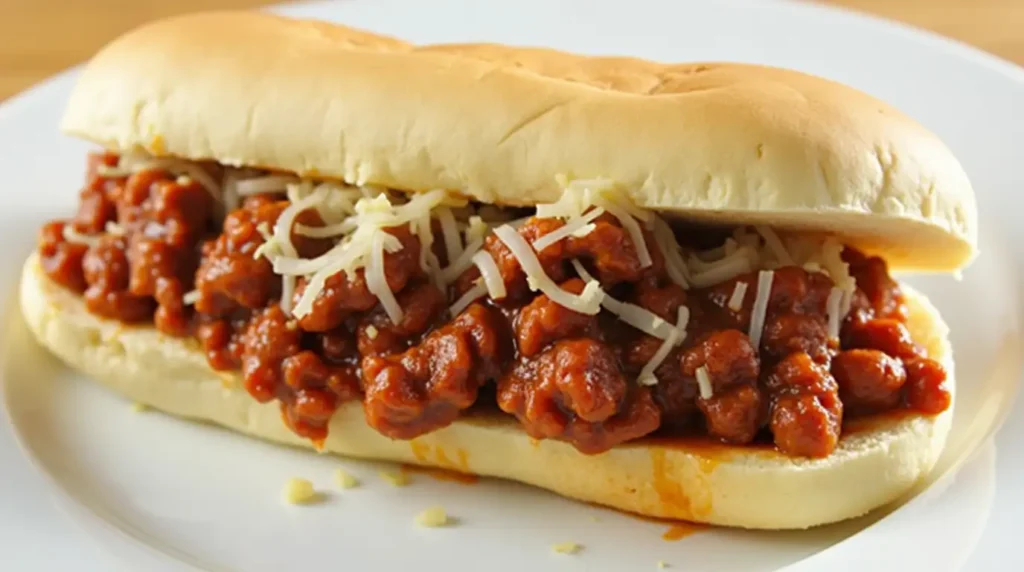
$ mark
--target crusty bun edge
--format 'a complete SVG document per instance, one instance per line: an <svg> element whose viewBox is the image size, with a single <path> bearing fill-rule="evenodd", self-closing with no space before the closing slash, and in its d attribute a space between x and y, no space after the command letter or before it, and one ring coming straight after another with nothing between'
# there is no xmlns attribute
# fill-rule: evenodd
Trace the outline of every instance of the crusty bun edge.
<svg viewBox="0 0 1024 572"><path fill-rule="evenodd" d="M908 490L932 468L944 445L951 421L951 411L932 417L909 414L874 418L843 438L836 452L824 459L793 459L768 450L652 441L623 446L597 456L582 455L564 442L532 440L510 419L466 419L412 441L389 440L367 426L358 403L341 407L331 422L326 450L345 456L419 464L520 481L570 497L644 515L756 529L803 528L855 517L892 501ZM80 297L47 279L34 254L24 267L19 298L23 315L38 341L74 369L134 401L185 418L207 421L262 439L302 447L310 446L283 425L277 404L259 404L244 391L239 375L212 371L194 342L162 335L151 327L131 327L88 314ZM911 328L916 339L953 372L946 325L925 298L907 289Z"/></svg>
<svg viewBox="0 0 1024 572"><path fill-rule="evenodd" d="M847 244L884 256L895 269L958 270L972 258L977 240L977 214L971 184L955 156L936 136L890 106L849 87L796 72L759 66L720 63L667 65L628 58L592 58L548 50L486 45L414 46L395 39L322 22L298 21L256 12L214 12L177 17L152 23L125 35L104 48L85 68L69 101L61 127L67 132L119 151L142 149L154 154L261 167L413 191L443 188L496 204L530 205L559 198L555 176L612 179L644 207L725 224L748 223L837 232Z"/></svg>

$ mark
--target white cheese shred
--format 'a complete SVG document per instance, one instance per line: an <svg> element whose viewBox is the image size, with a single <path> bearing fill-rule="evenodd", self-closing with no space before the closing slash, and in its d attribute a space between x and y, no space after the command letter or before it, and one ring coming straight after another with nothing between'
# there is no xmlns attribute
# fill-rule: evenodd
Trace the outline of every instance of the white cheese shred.
<svg viewBox="0 0 1024 572"><path fill-rule="evenodd" d="M589 281L580 295L575 295L560 288L544 271L542 266L533 249L515 229L508 225L503 225L494 229L495 235L506 245L517 260L525 273L532 290L538 290L549 297L554 302L579 313L589 315L596 315L600 310L603 294L597 281Z"/></svg>
<svg viewBox="0 0 1024 572"><path fill-rule="evenodd" d="M620 205L602 195L597 195L594 200L595 204L600 207L619 220L623 227L629 234L634 245L641 268L645 268L651 266L653 262L641 228L636 219Z"/></svg>
<svg viewBox="0 0 1024 572"><path fill-rule="evenodd" d="M90 247L96 246L100 240L100 236L88 235L79 232L70 224L65 224L62 233L64 239L70 243L81 244Z"/></svg>
<svg viewBox="0 0 1024 572"><path fill-rule="evenodd" d="M765 241L765 245L781 266L789 266L794 264L794 259L774 230L766 226L759 225L754 228Z"/></svg>
<svg viewBox="0 0 1024 572"><path fill-rule="evenodd" d="M472 261L476 266L480 272L483 281L486 286L489 295L492 299L499 300L505 298L507 293L505 284L498 267L490 253L485 250L480 250L472 257Z"/></svg>
<svg viewBox="0 0 1024 572"><path fill-rule="evenodd" d="M604 293L599 304L625 323L649 335L666 341L674 332L678 332L677 328L657 315L642 307L634 304L622 302ZM589 284L597 284L596 280L589 273L578 259L573 259L571 262L579 277ZM677 344L682 343L682 336L674 342Z"/></svg>
<svg viewBox="0 0 1024 572"><path fill-rule="evenodd" d="M442 283L449 284L453 282L474 264L474 256L481 250L483 243L483 239L478 239L471 243L454 259L450 259L450 265L442 271Z"/></svg>
<svg viewBox="0 0 1024 572"><path fill-rule="evenodd" d="M395 296L388 284L386 279L384 262L385 242L382 235L387 235L384 231L378 230L372 240L371 254L369 262L365 269L365 277L368 290L376 296L392 323L398 325L402 320L404 313Z"/></svg>
<svg viewBox="0 0 1024 572"><path fill-rule="evenodd" d="M690 280L691 284L699 288L703 288L713 286L752 271L753 267L749 258L745 255L745 251L739 250L733 254L713 264L703 265L707 269L692 275ZM691 266L702 266L697 263Z"/></svg>
<svg viewBox="0 0 1024 572"><path fill-rule="evenodd" d="M471 304L478 299L488 294L487 287L483 284L477 283L472 287L450 306L450 312L453 317L457 316L461 313Z"/></svg>
<svg viewBox="0 0 1024 572"><path fill-rule="evenodd" d="M686 335L686 330L689 319L689 308L682 304L678 309L676 327L663 342L651 359L642 369L639 374L637 380L638 384L644 386L651 386L657 384L658 380L655 374L656 371L669 355L673 347L685 341Z"/></svg>
<svg viewBox="0 0 1024 572"><path fill-rule="evenodd" d="M695 375L698 387L700 398L707 400L713 397L713 388L711 382L710 376L707 370L706 366L700 366L695 371Z"/></svg>
<svg viewBox="0 0 1024 572"><path fill-rule="evenodd" d="M665 268L670 279L683 289L689 289L690 285L688 269L680 251L680 247L670 226L660 217L655 217L653 232L655 241L665 260Z"/></svg>
<svg viewBox="0 0 1024 572"><path fill-rule="evenodd" d="M764 327L774 276L774 272L770 270L759 271L757 284L756 295L752 308L748 336L755 351L759 351L760 343Z"/></svg>
<svg viewBox="0 0 1024 572"><path fill-rule="evenodd" d="M841 323L845 316L847 309L844 308L844 304L847 293L842 289L837 287L833 287L830 292L826 302L826 310L828 329L828 335L830 339L838 339L840 330Z"/></svg>
<svg viewBox="0 0 1024 572"><path fill-rule="evenodd" d="M455 262L463 252L461 237L454 215L450 208L443 207L436 210L437 217L441 225L442 233L444 237L445 245L449 264Z"/></svg>
<svg viewBox="0 0 1024 572"><path fill-rule="evenodd" d="M200 296L200 292L197 290L191 290L183 295L182 302L186 305L193 305L199 300Z"/></svg>
<svg viewBox="0 0 1024 572"><path fill-rule="evenodd" d="M236 181L234 185L234 191L240 196L248 196L269 193L284 193L287 189L288 185L300 182L296 177L288 175L270 175L268 176L256 177Z"/></svg>
<svg viewBox="0 0 1024 572"><path fill-rule="evenodd" d="M540 237L533 242L533 246L536 251L541 252L546 248L570 236L583 236L593 230L594 226L590 223L606 211L602 208L596 208L591 210L582 216L571 219L563 226L551 232Z"/></svg>
<svg viewBox="0 0 1024 572"><path fill-rule="evenodd" d="M748 283L741 281L736 281L733 291L727 305L729 309L735 312L739 312L742 308L743 303L748 287Z"/></svg>

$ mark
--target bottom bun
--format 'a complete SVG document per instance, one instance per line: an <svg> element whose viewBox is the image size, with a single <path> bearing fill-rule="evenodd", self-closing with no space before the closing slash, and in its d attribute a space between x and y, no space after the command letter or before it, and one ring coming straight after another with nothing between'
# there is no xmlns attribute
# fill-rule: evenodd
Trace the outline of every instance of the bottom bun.
<svg viewBox="0 0 1024 572"><path fill-rule="evenodd" d="M367 426L358 402L341 407L330 422L326 451L352 457L416 464L514 480L553 491L561 495L648 516L755 529L785 529L804 528L859 516L896 499L930 471L942 450L950 427L952 410L934 417L903 412L858 420L829 457L820 459L790 458L767 448L726 446L686 440L652 439L630 443L590 457L559 441L531 439L510 416L471 416L411 441L390 440ZM195 340L167 337L151 327L128 326L88 314L80 297L47 279L34 255L26 263L22 278L20 303L25 319L38 340L67 364L132 400L178 416L211 422L266 440L302 447L312 446L284 426L277 404L258 404L243 388L239 374L212 371ZM953 372L946 326L926 298L906 288L912 334L933 356Z"/></svg>

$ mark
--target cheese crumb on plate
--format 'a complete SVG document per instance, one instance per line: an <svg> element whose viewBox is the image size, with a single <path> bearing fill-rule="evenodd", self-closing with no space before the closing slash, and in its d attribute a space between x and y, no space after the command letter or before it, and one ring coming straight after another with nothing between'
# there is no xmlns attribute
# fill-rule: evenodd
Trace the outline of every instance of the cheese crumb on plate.
<svg viewBox="0 0 1024 572"><path fill-rule="evenodd" d="M360 485L360 481L355 477L342 469L337 469L334 474L336 484L343 489L348 489L356 487Z"/></svg>
<svg viewBox="0 0 1024 572"><path fill-rule="evenodd" d="M562 554L575 554L582 550L582 546L576 543L570 542L564 542L552 546L552 551Z"/></svg>
<svg viewBox="0 0 1024 572"><path fill-rule="evenodd" d="M450 520L445 510L442 507L437 506L426 509L415 518L418 525L425 527L442 527L449 524Z"/></svg>
<svg viewBox="0 0 1024 572"><path fill-rule="evenodd" d="M291 478L286 483L283 492L283 496L285 501L290 504L308 504L320 500L321 495L315 491L312 483L308 480L300 478Z"/></svg>

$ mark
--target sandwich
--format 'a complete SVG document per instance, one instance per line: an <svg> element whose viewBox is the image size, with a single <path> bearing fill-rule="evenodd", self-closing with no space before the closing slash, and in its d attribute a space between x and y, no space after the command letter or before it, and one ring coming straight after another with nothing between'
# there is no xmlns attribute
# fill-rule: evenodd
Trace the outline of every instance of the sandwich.
<svg viewBox="0 0 1024 572"><path fill-rule="evenodd" d="M39 342L65 363L128 399L185 419L205 421L269 441L350 457L409 463L519 481L579 500L647 516L754 529L806 528L862 515L901 496L931 471L949 432L955 389L947 325L925 297L891 275L897 270L956 273L976 256L977 212L971 184L955 157L935 135L888 105L848 87L793 71L735 63L673 64L487 44L422 46L333 24L245 12L211 12L161 20L130 32L105 47L85 66L67 104L61 130L94 143L75 211L42 227L36 250L25 263L20 291L21 312Z"/></svg>

